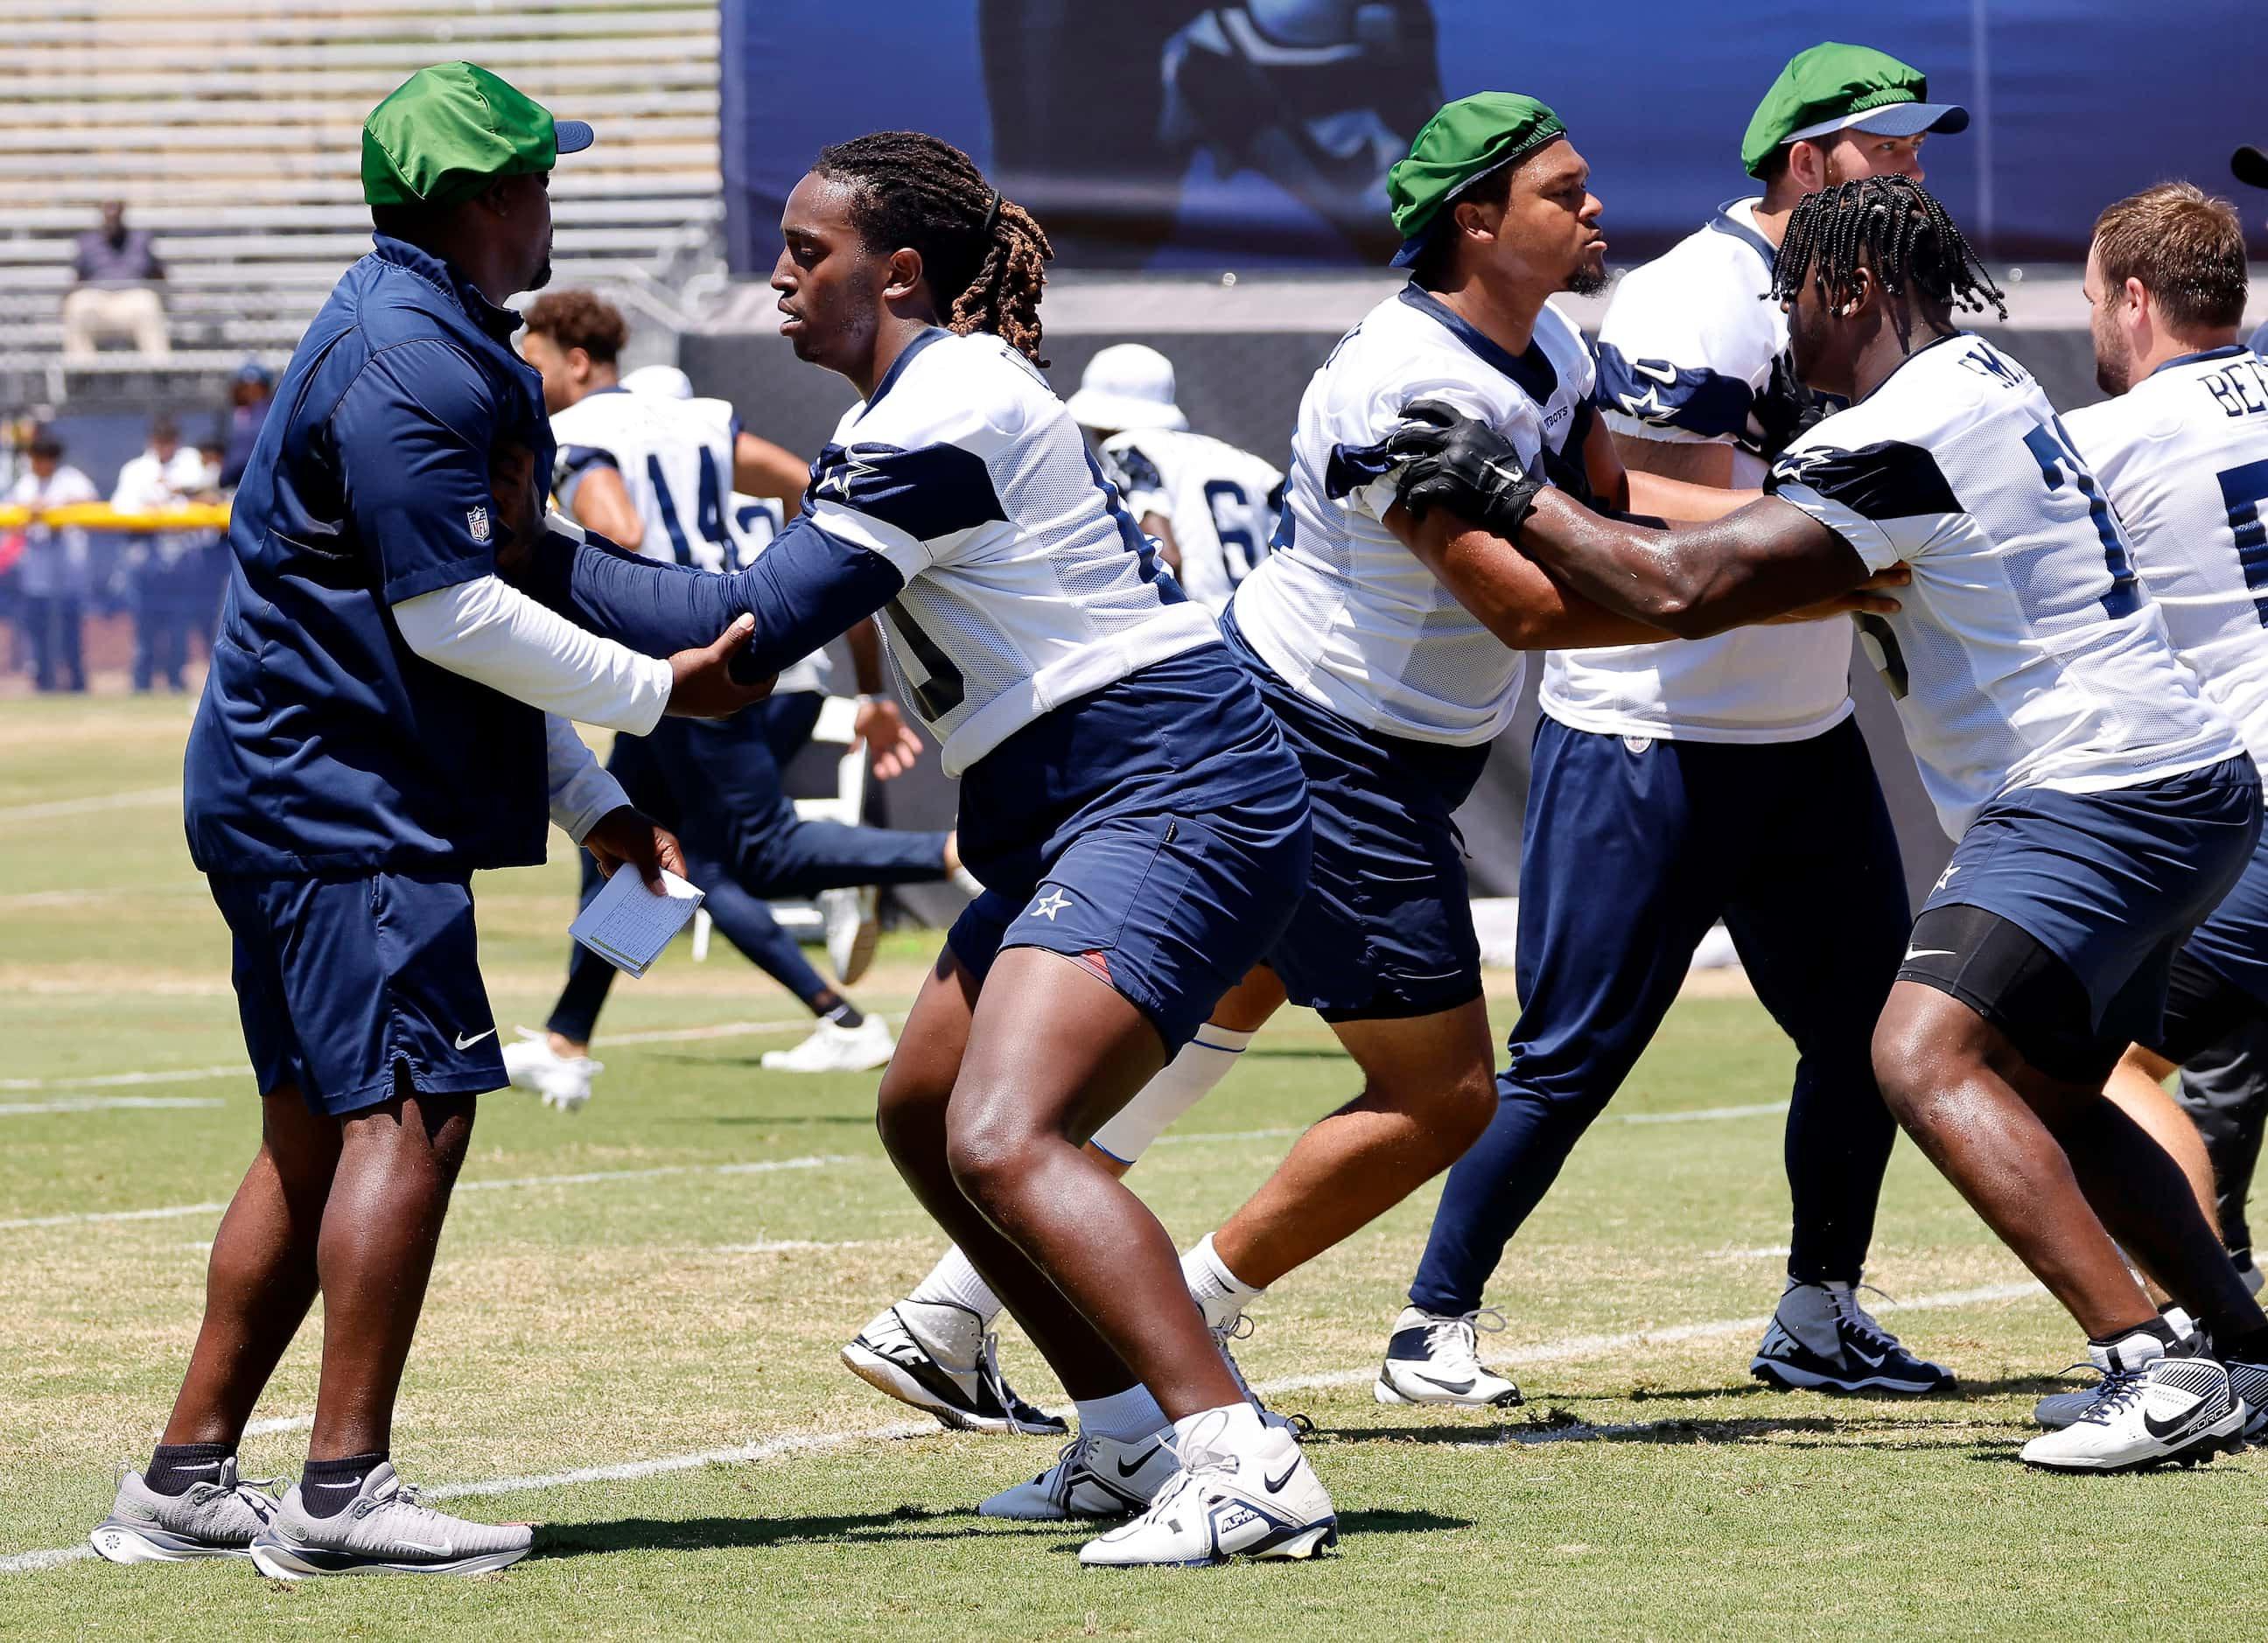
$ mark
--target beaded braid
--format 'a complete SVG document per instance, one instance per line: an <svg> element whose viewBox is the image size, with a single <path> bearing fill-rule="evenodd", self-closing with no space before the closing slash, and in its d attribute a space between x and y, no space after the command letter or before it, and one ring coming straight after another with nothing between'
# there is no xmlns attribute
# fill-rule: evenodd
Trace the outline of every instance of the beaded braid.
<svg viewBox="0 0 2268 1643"><path fill-rule="evenodd" d="M1000 197L966 153L938 138L919 133L892 131L870 134L821 150L812 169L854 188L850 218L869 251L885 252L905 247L919 252L932 290L947 307L947 327L956 333L990 332L1044 367L1038 351L1043 332L1038 311L1052 246L1035 219L1022 207Z"/></svg>
<svg viewBox="0 0 2268 1643"><path fill-rule="evenodd" d="M1773 299L1792 302L1808 276L1827 301L1850 291L1862 261L1885 293L1895 298L1911 291L1949 310L1992 308L2006 319L2005 296L1937 199L1908 177L1881 174L1823 188L1806 195L1793 210L1774 265Z"/></svg>

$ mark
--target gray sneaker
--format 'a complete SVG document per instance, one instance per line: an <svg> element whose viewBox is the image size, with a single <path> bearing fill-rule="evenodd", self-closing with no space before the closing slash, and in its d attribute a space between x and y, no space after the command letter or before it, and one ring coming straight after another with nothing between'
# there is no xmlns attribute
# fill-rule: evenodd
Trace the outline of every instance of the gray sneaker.
<svg viewBox="0 0 2268 1643"><path fill-rule="evenodd" d="M276 1513L278 1502L269 1490L285 1479L239 1480L233 1457L217 1463L215 1481L199 1481L178 1497L151 1490L140 1471L126 1473L110 1512L90 1535L90 1544L102 1558L122 1565L247 1556L251 1542Z"/></svg>
<svg viewBox="0 0 2268 1643"><path fill-rule="evenodd" d="M527 1555L533 1544L532 1526L483 1524L450 1516L421 1503L413 1489L401 1484L390 1462L381 1462L367 1474L355 1499L334 1517L318 1519L306 1510L298 1487L294 1486L250 1548L254 1564L264 1575L287 1580L315 1576L392 1573L480 1574L505 1567Z"/></svg>

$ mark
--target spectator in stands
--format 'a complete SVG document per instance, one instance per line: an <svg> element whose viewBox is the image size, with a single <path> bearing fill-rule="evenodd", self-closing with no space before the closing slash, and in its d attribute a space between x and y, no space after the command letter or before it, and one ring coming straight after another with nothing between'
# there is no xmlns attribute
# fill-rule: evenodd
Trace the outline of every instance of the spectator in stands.
<svg viewBox="0 0 2268 1643"><path fill-rule="evenodd" d="M24 551L18 566L20 621L31 638L36 688L40 691L85 690L80 631L89 571L88 537L83 527L55 527L37 518L26 527ZM49 428L36 430L28 446L29 468L8 494L9 502L35 510L99 501L99 495L84 473L63 462L64 446Z"/></svg>
<svg viewBox="0 0 2268 1643"><path fill-rule="evenodd" d="M129 335L140 354L153 359L167 359L171 352L163 306L157 287L166 276L147 231L128 229L122 203L113 201L101 205L102 227L80 236L75 264L76 284L63 303L63 350L66 359L92 358L102 335Z"/></svg>
<svg viewBox="0 0 2268 1643"><path fill-rule="evenodd" d="M274 394L271 374L258 361L247 359L239 366L232 387L225 453L220 464L219 483L222 490L232 491L238 486L253 452Z"/></svg>
<svg viewBox="0 0 2268 1643"><path fill-rule="evenodd" d="M131 681L136 693L148 693L159 675L177 695L185 689L182 671L188 656L190 633L209 615L207 558L217 536L210 528L133 533L120 563L120 579L136 632ZM204 461L195 449L181 446L176 424L162 416L151 424L149 448L121 468L111 505L121 512L159 512L196 501L211 489Z"/></svg>

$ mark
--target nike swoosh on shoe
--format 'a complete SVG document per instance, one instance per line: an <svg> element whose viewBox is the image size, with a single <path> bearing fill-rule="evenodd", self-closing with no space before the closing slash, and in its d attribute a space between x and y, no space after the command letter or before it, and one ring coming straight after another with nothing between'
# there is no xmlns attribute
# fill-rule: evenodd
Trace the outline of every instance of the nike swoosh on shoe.
<svg viewBox="0 0 2268 1643"><path fill-rule="evenodd" d="M1130 1479L1137 1474L1158 1451L1160 1446L1154 1445L1130 1462L1121 1459L1116 1463L1121 1479Z"/></svg>

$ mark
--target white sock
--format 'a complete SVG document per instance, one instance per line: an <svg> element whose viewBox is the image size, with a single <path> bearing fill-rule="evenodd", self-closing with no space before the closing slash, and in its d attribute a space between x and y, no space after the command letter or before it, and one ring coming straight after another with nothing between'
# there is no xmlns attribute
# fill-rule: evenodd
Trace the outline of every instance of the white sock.
<svg viewBox="0 0 2268 1643"><path fill-rule="evenodd" d="M917 1302L953 1304L976 1313L989 1330L1003 1305L957 1245L952 1247L915 1288L907 1299Z"/></svg>
<svg viewBox="0 0 2268 1643"><path fill-rule="evenodd" d="M1246 1308L1247 1304L1265 1292L1242 1282L1227 1267L1215 1250L1213 1235L1210 1234L1181 1258L1185 1283L1204 1315L1209 1328L1224 1328Z"/></svg>
<svg viewBox="0 0 2268 1643"><path fill-rule="evenodd" d="M1085 1435L1133 1441L1153 1435L1170 1424L1159 1404L1145 1386L1138 1382L1120 1393L1099 1399L1075 1400L1079 1430Z"/></svg>
<svg viewBox="0 0 2268 1643"><path fill-rule="evenodd" d="M1208 1024L1120 1110L1094 1132L1091 1144L1123 1164L1133 1165L1167 1127L1212 1091L1234 1065L1255 1035Z"/></svg>
<svg viewBox="0 0 2268 1643"><path fill-rule="evenodd" d="M1248 1401L1204 1411L1173 1422L1175 1443L1188 1466L1192 1457L1204 1451L1234 1456L1248 1455L1267 1443L1270 1430L1263 1424L1259 1411Z"/></svg>

